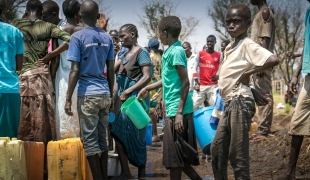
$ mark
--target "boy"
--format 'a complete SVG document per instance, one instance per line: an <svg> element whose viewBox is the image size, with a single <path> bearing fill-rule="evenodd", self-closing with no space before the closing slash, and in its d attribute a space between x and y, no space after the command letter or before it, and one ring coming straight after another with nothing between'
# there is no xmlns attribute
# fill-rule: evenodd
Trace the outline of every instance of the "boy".
<svg viewBox="0 0 310 180"><path fill-rule="evenodd" d="M271 52L273 52L275 41L275 22L273 13L271 9L267 5L266 0L250 0L251 4L257 6L259 10L255 16L252 23L251 32L251 38L252 40ZM271 68L264 71L253 74L253 81L255 89L261 91L268 98L270 102L266 106L262 106L258 107L258 118L259 124L257 134L259 135L255 138L259 139L261 135L266 136L270 134L271 132L270 128L272 123L273 113L273 108L272 85L272 68Z"/></svg>
<svg viewBox="0 0 310 180"><path fill-rule="evenodd" d="M189 87L189 82L187 72L187 61L185 53L178 38L181 30L181 23L179 18L175 16L167 16L160 21L158 25L159 38L164 45L168 45L169 47L164 53L162 57L162 80L161 80L142 89L138 96L146 97L149 91L158 88L163 87L163 97L166 110L166 116L164 132L163 149L163 165L168 169L170 169L170 180L180 180L182 175L182 170L191 180L200 180L201 178L191 165L199 165L199 161L197 151L197 147L193 119L193 103L192 98L188 95ZM183 139L186 141L186 145L191 147L193 157L192 157L191 162L179 155L185 151L177 146L178 137Z"/></svg>
<svg viewBox="0 0 310 180"><path fill-rule="evenodd" d="M65 107L66 114L72 117L71 106L71 100L74 89L79 80L78 92L77 93L78 98L77 106L81 132L81 139L84 145L85 151L92 173L94 179L108 179L107 171L108 153L108 149L106 137L106 130L108 126L108 116L109 108L113 106L112 99L114 80L114 52L113 41L109 34L96 27L96 24L99 11L97 3L90 0L85 0L80 7L80 16L85 25L85 28L72 34L70 43L67 55L67 59L71 61L71 67ZM104 75L104 69L106 63L107 65L107 79Z"/></svg>
<svg viewBox="0 0 310 180"><path fill-rule="evenodd" d="M247 31L251 24L251 12L248 6L240 4L242 5L235 5L229 8L226 15L226 28L231 37L236 39L235 41L229 44L224 51L225 57L221 65L219 77L219 84L220 94L225 102L225 108L220 120L215 137L211 146L212 162L213 171L215 179L218 180L227 179L227 164L229 159L233 168L235 179L250 179L249 164L249 138L248 133L251 126L251 119L255 112L254 98L249 86L250 76L253 74L273 67L279 63L279 59L269 51L259 45L247 37Z"/></svg>
<svg viewBox="0 0 310 180"><path fill-rule="evenodd" d="M284 177L280 179L286 180L295 179L295 174L297 162L300 150L303 140L304 136L310 136L310 98L309 94L310 90L310 34L310 6L306 12L305 21L304 46L302 61L291 81L290 86L290 91L294 94L298 93L296 86L298 83L298 77L301 72L307 74L304 80L303 87L299 95L295 109L295 111L293 114L289 130L289 134L292 135L289 160L287 168ZM302 55L301 53L290 53L287 55L294 58ZM310 0L307 1L310 2Z"/></svg>
<svg viewBox="0 0 310 180"><path fill-rule="evenodd" d="M207 105L212 107L215 101L215 94L216 90L218 87L218 76L217 74L220 62L220 58L221 54L220 53L215 51L214 49L216 42L216 37L213 35L209 35L207 38L207 49L199 52L197 55L194 69L197 73L199 67L199 82L195 83L195 90L198 92L193 95L194 107L195 112L202 104L203 104L206 99L207 101Z"/></svg>

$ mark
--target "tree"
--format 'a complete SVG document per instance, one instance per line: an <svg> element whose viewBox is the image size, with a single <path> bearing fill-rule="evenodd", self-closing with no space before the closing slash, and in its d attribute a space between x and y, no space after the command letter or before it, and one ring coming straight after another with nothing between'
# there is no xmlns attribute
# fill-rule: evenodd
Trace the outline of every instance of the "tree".
<svg viewBox="0 0 310 180"><path fill-rule="evenodd" d="M1 18L4 22L8 22L9 23L14 19L18 17L19 9L25 7L25 3L29 0L0 0L0 7L2 10Z"/></svg>
<svg viewBox="0 0 310 180"><path fill-rule="evenodd" d="M176 11L178 4L178 2L174 2L171 0L159 0L145 1L141 0L142 4L143 4L142 9L142 13L143 15L138 14L139 19L141 24L146 31L147 31L149 39L150 38L157 37L157 35L156 31L159 21L164 17L170 15L176 15L177 17ZM196 28L199 24L199 20L197 18L190 16L192 17L181 17L179 16L181 20L182 25L182 29L180 35L180 40L183 41L187 39L192 33L194 33Z"/></svg>
<svg viewBox="0 0 310 180"><path fill-rule="evenodd" d="M289 90L289 84L291 80L296 68L300 63L300 58L296 59L290 59L286 57L286 52L289 51L295 52L301 49L303 45L302 40L304 28L304 18L305 10L302 2L298 1L292 4L287 1L281 3L273 4L275 7L275 24L276 22L275 41L276 41L274 53L279 57L280 61L279 65L276 68L276 73L278 73L281 79L282 77L286 85ZM293 95L289 93L289 100L291 100Z"/></svg>

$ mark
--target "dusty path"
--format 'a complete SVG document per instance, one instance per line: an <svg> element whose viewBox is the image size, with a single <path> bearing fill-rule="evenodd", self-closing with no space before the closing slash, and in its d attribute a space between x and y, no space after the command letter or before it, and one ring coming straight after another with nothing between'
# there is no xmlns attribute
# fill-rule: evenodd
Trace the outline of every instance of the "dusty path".
<svg viewBox="0 0 310 180"><path fill-rule="evenodd" d="M251 180L277 180L284 172L288 159L291 137L288 135L287 130L291 117L284 115L275 115L272 130L274 134L274 137L263 138L259 141L251 141L250 146L250 154ZM146 171L147 177L146 179L160 180L169 179L169 171L162 166L162 143L161 142L156 145L161 145L160 147L152 147L148 146L148 155ZM310 139L308 136L304 141L299 158L296 175L301 180L310 180ZM196 170L205 180L212 179L212 171L211 162L207 162L201 158L201 165L195 167ZM233 180L233 172L231 167L229 166L228 170L229 174L229 179ZM131 171L133 175L137 176L137 168L131 167ZM183 179L187 179L185 174L183 174Z"/></svg>

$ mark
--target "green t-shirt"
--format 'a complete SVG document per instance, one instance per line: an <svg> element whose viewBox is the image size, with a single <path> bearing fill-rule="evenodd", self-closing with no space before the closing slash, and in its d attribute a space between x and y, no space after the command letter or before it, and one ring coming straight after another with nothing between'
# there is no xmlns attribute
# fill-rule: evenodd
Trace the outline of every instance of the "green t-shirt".
<svg viewBox="0 0 310 180"><path fill-rule="evenodd" d="M179 77L176 66L181 65L187 67L187 60L186 55L183 48L182 49L181 42L179 41L177 42L176 42L167 49L164 53L162 57L162 79L163 91L164 101L166 108L166 113L167 117L172 117L176 115L179 104L182 85L182 83ZM184 107L183 114L188 114L193 112L193 101L192 99L188 94L186 102Z"/></svg>
<svg viewBox="0 0 310 180"><path fill-rule="evenodd" d="M24 62L22 70L19 73L21 74L29 70L37 68L35 64L36 61L46 56L48 52L48 41L52 38L60 39L68 43L70 40L70 36L67 32L63 31L53 24L40 20L32 21L26 18L22 18L20 19L15 19L12 23L12 25L18 28L22 33L24 37L24 49L25 47L24 55L24 59L27 59L27 62Z"/></svg>

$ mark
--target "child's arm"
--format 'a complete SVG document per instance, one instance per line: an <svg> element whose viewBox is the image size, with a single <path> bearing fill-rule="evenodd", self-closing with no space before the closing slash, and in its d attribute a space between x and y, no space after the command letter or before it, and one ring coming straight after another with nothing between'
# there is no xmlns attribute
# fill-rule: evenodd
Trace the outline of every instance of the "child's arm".
<svg viewBox="0 0 310 180"><path fill-rule="evenodd" d="M113 94L114 86L115 79L114 64L114 60L108 60L107 62L106 60L107 70L107 77L108 84L109 86L111 100L113 98ZM111 101L110 110L113 110L114 107L113 100Z"/></svg>
<svg viewBox="0 0 310 180"><path fill-rule="evenodd" d="M80 71L80 67L79 62L71 61L71 68L69 76L68 88L67 93L66 99L65 110L66 114L70 116L73 116L73 114L71 110L71 106L72 100L71 102L72 95L78 81Z"/></svg>
<svg viewBox="0 0 310 180"><path fill-rule="evenodd" d="M162 80L160 80L155 83L149 85L142 89L140 89L142 90L138 93L137 98L142 97L142 98L146 98L146 95L147 97L149 91L160 88L161 86L162 88Z"/></svg>
<svg viewBox="0 0 310 180"><path fill-rule="evenodd" d="M251 88L252 93L254 97L254 99L257 105L260 106L264 106L268 104L268 101L263 94L259 93L261 92L255 89Z"/></svg>
<svg viewBox="0 0 310 180"><path fill-rule="evenodd" d="M240 77L236 84L237 87L240 83L241 83L245 85L249 85L249 79L252 74L266 70L275 66L279 64L279 60L275 55L271 55L264 64L263 66L255 66L254 68L247 71Z"/></svg>
<svg viewBox="0 0 310 180"><path fill-rule="evenodd" d="M292 77L290 84L289 83L290 91L294 94L298 93L297 92L297 88L296 86L298 82L298 79L302 69L303 59L303 57L302 57L300 61L300 63L296 70L294 75ZM294 58L299 57L304 55L302 54L304 53L296 52L287 52L286 56L287 55L289 57Z"/></svg>
<svg viewBox="0 0 310 180"><path fill-rule="evenodd" d="M187 98L189 89L189 81L187 73L186 67L181 65L177 65L176 67L178 72L179 77L182 83L179 105L178 106L177 113L175 117L175 129L178 133L182 133L184 129L183 124L183 110L186 103Z"/></svg>

